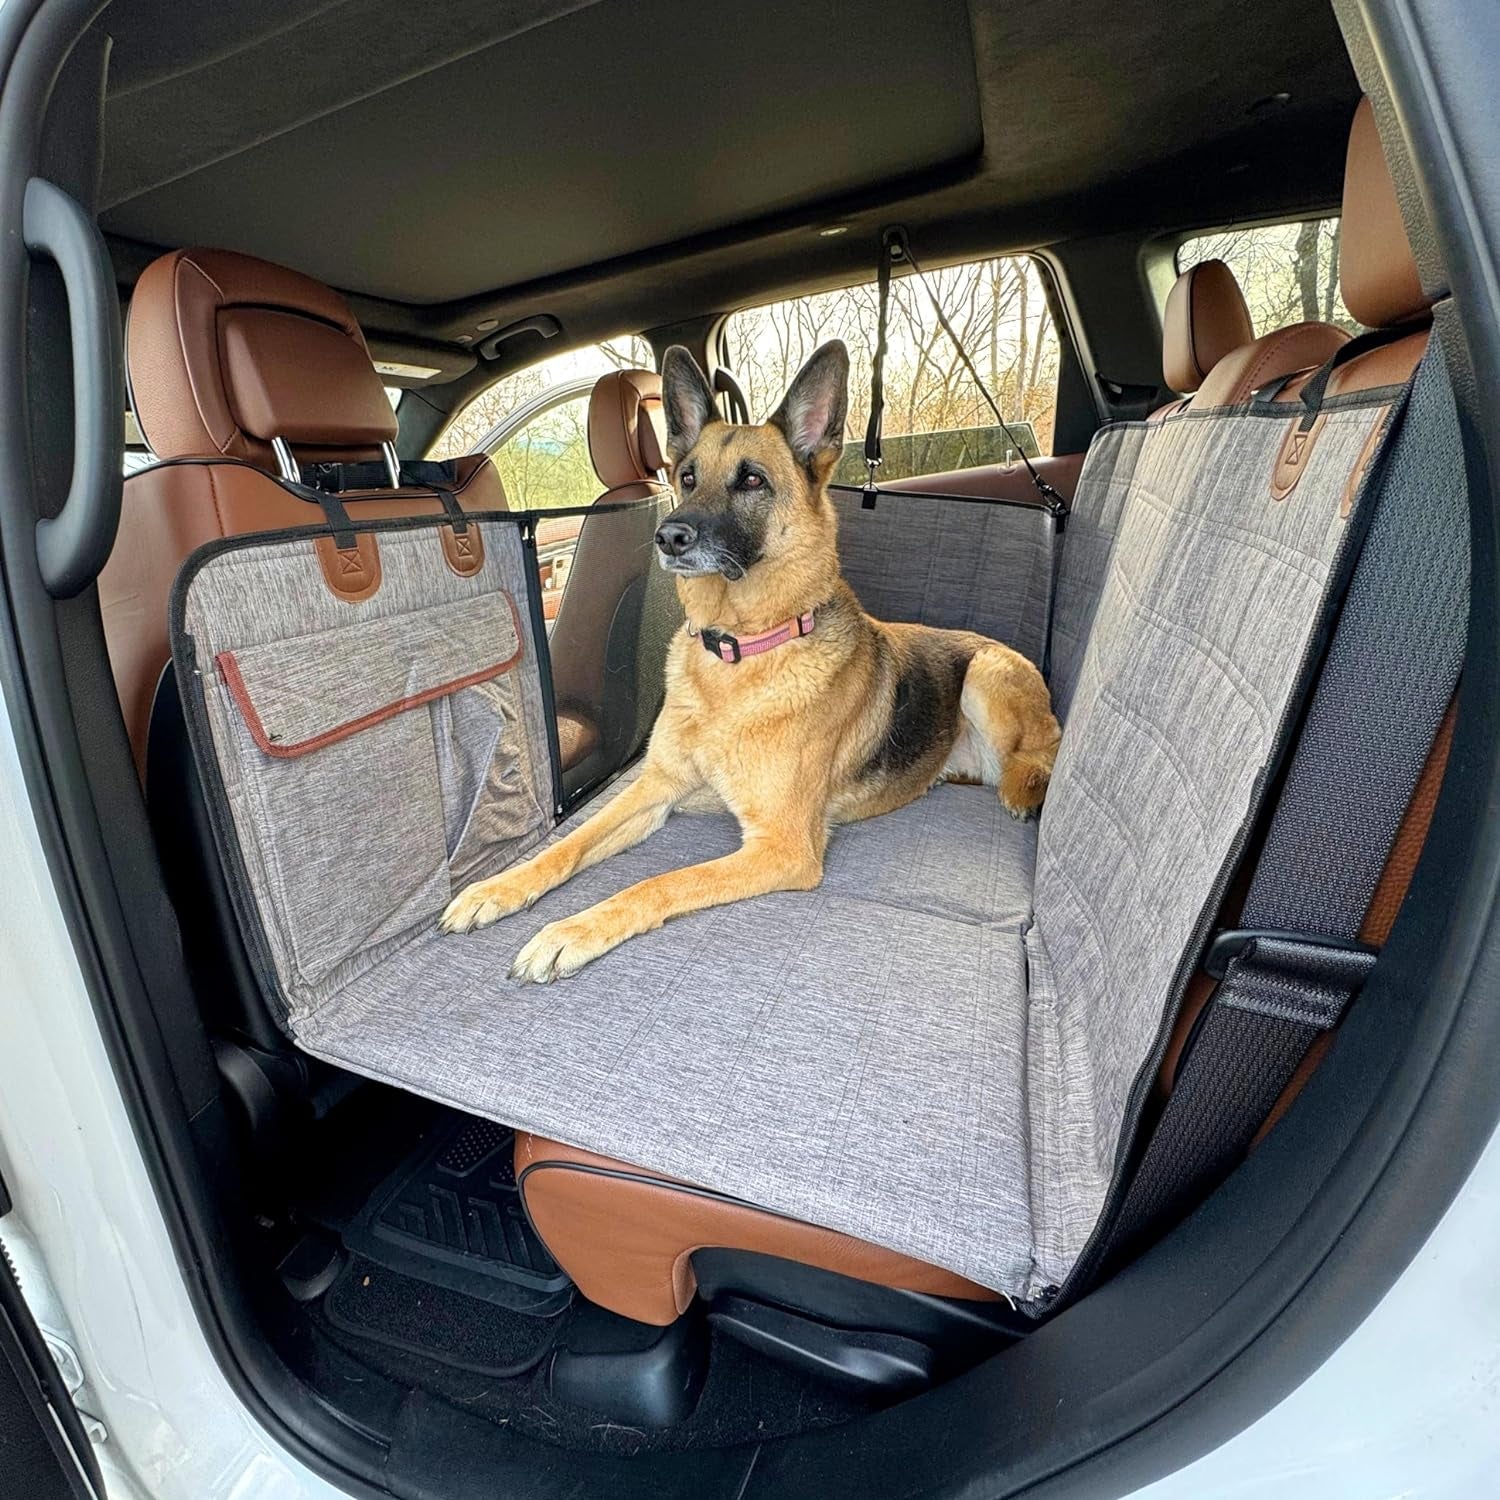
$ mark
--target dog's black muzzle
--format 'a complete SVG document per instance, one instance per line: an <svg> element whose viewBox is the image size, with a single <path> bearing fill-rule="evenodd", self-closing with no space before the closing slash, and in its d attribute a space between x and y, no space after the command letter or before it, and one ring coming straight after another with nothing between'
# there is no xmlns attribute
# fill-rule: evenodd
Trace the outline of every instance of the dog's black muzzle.
<svg viewBox="0 0 1500 1500"><path fill-rule="evenodd" d="M660 565L668 571L685 576L699 576L720 573L731 580L742 578L752 561L741 530L733 516L709 513L680 507L661 522L654 537Z"/></svg>

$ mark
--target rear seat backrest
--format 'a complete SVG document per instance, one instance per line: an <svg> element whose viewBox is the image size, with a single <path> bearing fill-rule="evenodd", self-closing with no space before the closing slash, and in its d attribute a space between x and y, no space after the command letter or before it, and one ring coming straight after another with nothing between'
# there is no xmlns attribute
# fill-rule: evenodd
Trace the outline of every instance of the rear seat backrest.
<svg viewBox="0 0 1500 1500"><path fill-rule="evenodd" d="M1325 324L1301 324L1265 336L1222 357L1181 415L1167 417L1151 440L1142 424L1128 424L1096 438L1122 451L1098 490L1084 477L1074 511L1110 513L1103 593L1094 592L1085 654L1068 682L1066 730L1040 831L1037 860L1029 1051L1033 1096L1045 1102L1045 1077L1060 1075L1086 1084L1066 1093L1058 1112L1034 1111L1029 1122L1042 1148L1045 1183L1107 1177L1136 1061L1150 1051L1143 1016L1097 1010L1103 996L1125 992L1149 974L1148 989L1170 990L1170 966L1191 937L1178 904L1176 928L1161 928L1161 897L1200 855L1201 828L1245 817L1256 803L1242 771L1267 751L1276 720L1254 669L1267 635L1283 628L1287 611L1306 608L1305 543L1348 514L1390 413L1379 401L1322 413L1310 432L1302 428L1299 396L1314 372L1349 341ZM1419 284L1368 104L1363 104L1350 134L1341 265L1350 312L1397 336L1334 369L1327 396L1400 386L1410 379L1427 344L1429 301ZM1162 454L1183 455L1181 441L1161 447L1171 425L1245 405L1254 392L1292 372L1271 403L1230 418L1239 427L1235 443L1194 476L1190 501L1179 514L1166 498L1184 491ZM1289 450L1305 476L1301 490L1284 483ZM1190 883L1211 890L1211 859ZM1106 1151L1092 1160L1077 1144L1091 1140ZM1183 1013L1176 1028L1179 1042L1192 1018ZM1347 476L1330 495L1328 475ZM1119 495L1131 494L1121 520Z"/></svg>
<svg viewBox="0 0 1500 1500"><path fill-rule="evenodd" d="M272 438L284 438L300 461L357 461L380 457L380 444L395 438L397 423L358 325L340 295L312 279L253 257L223 250L187 249L164 255L142 273L129 306L126 361L136 417L159 464L126 478L117 543L99 582L100 604L112 668L138 770L143 770L151 705L160 673L168 661L167 616L171 587L181 563L199 544L221 537L323 522L322 513L278 483ZM341 497L355 519L437 513L442 505L425 489L348 492ZM458 501L475 511L505 509L504 490L490 461L482 455L458 461Z"/></svg>
<svg viewBox="0 0 1500 1500"><path fill-rule="evenodd" d="M570 574L578 585L566 588L549 637L561 757L565 769L582 766L601 744L600 720L615 724L618 713L601 714L611 662L620 653L610 651L611 630L631 589L641 587L640 550L650 549L661 508L644 506L602 525L582 527ZM672 504L672 491L666 481L665 429L660 376L652 371L625 368L598 379L590 398L587 429L591 461L604 491L593 502L602 507L657 499ZM632 669L632 678L643 679L664 667L664 639L661 653ZM633 650L647 638L632 628L628 644ZM655 714L655 701L645 705L647 725ZM655 580L650 573L643 582L648 589Z"/></svg>
<svg viewBox="0 0 1500 1500"><path fill-rule="evenodd" d="M1169 388L1183 392L1185 398L1164 404L1151 414L1151 421L1166 420L1189 410L1242 404L1253 391L1278 379L1316 369L1348 341L1348 334L1328 323L1299 323L1255 339L1253 323L1234 272L1216 259L1188 269L1174 283L1163 313L1163 378ZM1053 623L1051 688L1055 713L1065 723L1131 475L1116 470L1101 486L1096 474L1085 473L1075 494L1057 577Z"/></svg>

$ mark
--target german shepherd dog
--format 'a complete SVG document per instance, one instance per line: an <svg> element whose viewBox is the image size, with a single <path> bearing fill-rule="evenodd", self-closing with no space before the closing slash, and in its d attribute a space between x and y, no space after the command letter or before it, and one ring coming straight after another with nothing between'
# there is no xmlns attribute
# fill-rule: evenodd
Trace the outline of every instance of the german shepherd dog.
<svg viewBox="0 0 1500 1500"><path fill-rule="evenodd" d="M578 872L645 840L676 810L729 810L741 824L742 846L731 854L643 881L576 915L547 925L520 950L510 976L540 982L571 975L624 941L682 914L763 894L818 886L831 826L899 809L945 778L994 785L1006 810L1021 818L1039 809L1061 734L1038 668L1008 647L971 632L878 622L866 615L838 569L835 511L825 489L843 444L849 360L842 342L823 344L799 372L776 413L764 425L730 425L718 419L710 384L685 348L667 350L662 379L672 481L679 504L656 531L657 562L674 575L687 620L668 650L665 699L637 779L581 826L527 861L460 892L440 919L444 931L464 932L522 910Z"/></svg>

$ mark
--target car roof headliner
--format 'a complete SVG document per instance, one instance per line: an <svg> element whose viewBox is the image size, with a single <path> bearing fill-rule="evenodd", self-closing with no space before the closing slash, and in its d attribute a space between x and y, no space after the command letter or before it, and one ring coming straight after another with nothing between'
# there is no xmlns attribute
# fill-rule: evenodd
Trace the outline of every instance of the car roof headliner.
<svg viewBox="0 0 1500 1500"><path fill-rule="evenodd" d="M1126 228L1151 230L1327 206L1337 198L1344 130L1358 92L1329 7L1304 0L1201 0L1179 7L1146 0L862 0L857 6L771 0L737 8L674 0L456 0L227 0L191 8L175 0L114 0L98 22L114 39L106 101L101 218L125 281L158 249L191 243L227 245L299 268L349 292L364 323L398 336L473 343L497 323L547 310L574 336L597 337L602 305L616 328L652 326L797 286L837 284L870 269L881 224L902 221L928 261Z"/></svg>

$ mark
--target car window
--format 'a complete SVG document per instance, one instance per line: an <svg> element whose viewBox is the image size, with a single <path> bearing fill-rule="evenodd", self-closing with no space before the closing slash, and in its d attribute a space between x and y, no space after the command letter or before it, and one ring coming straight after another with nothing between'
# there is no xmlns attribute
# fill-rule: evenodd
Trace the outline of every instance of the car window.
<svg viewBox="0 0 1500 1500"><path fill-rule="evenodd" d="M435 442L429 456L440 460L478 451L488 451L504 483L510 506L520 509L547 509L590 504L601 491L587 447L587 409L594 380L616 368L655 368L650 345L638 337L629 336L554 356L494 382L464 407Z"/></svg>
<svg viewBox="0 0 1500 1500"><path fill-rule="evenodd" d="M913 276L900 277L892 282L884 389L881 478L887 480L1013 460L1017 443L1031 456L1051 453L1060 348L1039 265L1029 256L992 258L927 272L927 279L1012 431L1014 442L1003 433L936 318L925 292ZM824 341L838 336L848 345L851 361L847 442L834 479L861 484L866 477L862 443L869 410L870 357L876 340L877 298L875 282L735 312L725 320L720 335L720 358L743 388L752 416L762 418L773 409L803 361Z"/></svg>
<svg viewBox="0 0 1500 1500"><path fill-rule="evenodd" d="M1339 217L1333 217L1220 230L1184 240L1177 251L1178 274L1210 258L1224 261L1236 275L1246 298L1258 336L1300 321L1331 322L1354 334L1362 330L1343 304L1338 278Z"/></svg>

